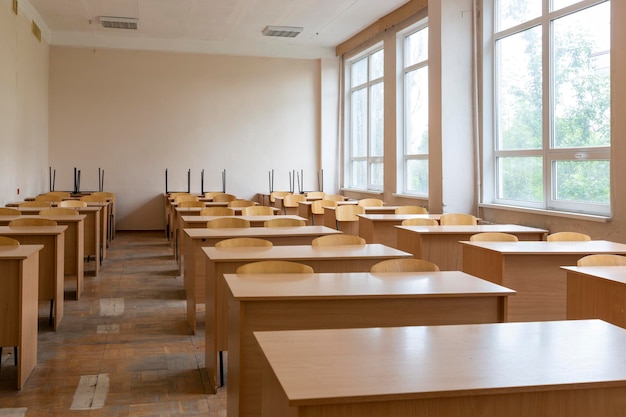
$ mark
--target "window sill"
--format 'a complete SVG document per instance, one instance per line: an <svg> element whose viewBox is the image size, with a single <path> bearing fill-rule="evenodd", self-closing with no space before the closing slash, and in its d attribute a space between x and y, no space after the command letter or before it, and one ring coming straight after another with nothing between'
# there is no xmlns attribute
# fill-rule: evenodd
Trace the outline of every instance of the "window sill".
<svg viewBox="0 0 626 417"><path fill-rule="evenodd" d="M576 213L553 210L538 209L505 205L482 203L478 207L499 210L504 210L525 213L541 215L575 219L598 222L608 222L612 220L612 217L608 216L594 215L590 214Z"/></svg>
<svg viewBox="0 0 626 417"><path fill-rule="evenodd" d="M355 189L343 188L342 187L341 192L355 193L362 194L368 194L378 196L382 196L383 192L382 191L378 191L361 189Z"/></svg>
<svg viewBox="0 0 626 417"><path fill-rule="evenodd" d="M408 194L396 193L392 193L392 196L395 197L409 199L425 201L428 201L428 197L426 196L421 196Z"/></svg>

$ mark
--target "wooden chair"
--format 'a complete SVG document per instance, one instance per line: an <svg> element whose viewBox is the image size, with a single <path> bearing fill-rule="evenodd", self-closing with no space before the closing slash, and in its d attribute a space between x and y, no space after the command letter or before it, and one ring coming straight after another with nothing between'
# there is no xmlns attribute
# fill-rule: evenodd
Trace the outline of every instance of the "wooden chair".
<svg viewBox="0 0 626 417"><path fill-rule="evenodd" d="M296 214L298 206L300 202L306 202L306 196L302 194L290 194L283 197L283 210L284 214Z"/></svg>
<svg viewBox="0 0 626 417"><path fill-rule="evenodd" d="M235 238L225 239L218 242L215 245L216 248L239 247L272 247L273 243L270 241L265 239L248 237L243 237L239 238Z"/></svg>
<svg viewBox="0 0 626 417"><path fill-rule="evenodd" d="M283 191L275 191L270 193L270 203L273 205L275 202L275 197L284 197L287 195L292 194L291 192Z"/></svg>
<svg viewBox="0 0 626 417"><path fill-rule="evenodd" d="M188 194L184 194L182 195L176 196L174 200L174 203L179 204L182 202L189 201L199 201L199 198L196 196Z"/></svg>
<svg viewBox="0 0 626 417"><path fill-rule="evenodd" d="M470 241L510 241L514 242L518 241L517 236L512 234L499 232L486 232L482 233L478 233L470 236Z"/></svg>
<svg viewBox="0 0 626 417"><path fill-rule="evenodd" d="M49 191L51 192L47 192L46 195L59 196L57 197L65 198L69 198L71 197L71 193L67 191Z"/></svg>
<svg viewBox="0 0 626 417"><path fill-rule="evenodd" d="M232 209L227 207L207 207L202 209L201 208L199 215L202 216L234 216L236 212Z"/></svg>
<svg viewBox="0 0 626 417"><path fill-rule="evenodd" d="M412 218L410 219L406 219L401 222L402 227L403 226L438 226L439 222L438 221L434 219L422 218Z"/></svg>
<svg viewBox="0 0 626 417"><path fill-rule="evenodd" d="M327 235L318 237L312 240L311 246L329 246L352 245L365 245L367 241L363 238L358 236L346 234L338 234L334 235Z"/></svg>
<svg viewBox="0 0 626 417"><path fill-rule="evenodd" d="M4 248L11 248L18 247L20 244L18 240L3 236L0 236L0 251ZM14 366L18 366L18 347L13 345L14 353ZM2 353L3 348L4 347L0 346L0 358L1 360ZM0 359L0 367L1 365L1 361Z"/></svg>
<svg viewBox="0 0 626 417"><path fill-rule="evenodd" d="M212 192L206 192L204 193L204 197L207 199L213 199L215 195L219 194L223 194L223 192L221 191L218 192L214 191Z"/></svg>
<svg viewBox="0 0 626 417"><path fill-rule="evenodd" d="M169 193L169 197L173 199L175 199L177 197L185 195L190 195L190 193L186 192L171 192L173 193ZM92 194L93 196L93 193Z"/></svg>
<svg viewBox="0 0 626 417"><path fill-rule="evenodd" d="M39 215L42 216L67 216L78 215L79 213L78 211L71 208L61 208L57 207L55 208L51 208L39 211Z"/></svg>
<svg viewBox="0 0 626 417"><path fill-rule="evenodd" d="M10 221L8 225L11 228L19 227L40 226L57 226L57 222L55 220L42 218L21 218Z"/></svg>
<svg viewBox="0 0 626 417"><path fill-rule="evenodd" d="M228 207L247 207L256 205L257 204L253 201L244 199L237 199L228 202Z"/></svg>
<svg viewBox="0 0 626 417"><path fill-rule="evenodd" d="M362 199L358 201L357 205L363 207L380 207L384 205L384 203L381 199L373 198L365 198L367 199Z"/></svg>
<svg viewBox="0 0 626 417"><path fill-rule="evenodd" d="M577 266L626 266L626 256L621 255L609 254L595 254L593 255L588 255L581 258L577 261Z"/></svg>
<svg viewBox="0 0 626 417"><path fill-rule="evenodd" d="M96 196L105 197L105 198L114 200L115 198L115 194L111 192L102 191L99 191L91 193L91 195ZM190 195L189 193L185 193L183 194Z"/></svg>
<svg viewBox="0 0 626 417"><path fill-rule="evenodd" d="M272 260L268 261L261 261L244 264L236 269L236 274L265 274L269 273L274 274L313 273L314 271L312 267L308 265L296 262L276 260Z"/></svg>
<svg viewBox="0 0 626 417"><path fill-rule="evenodd" d="M250 223L248 220L236 217L220 217L222 218L213 219L208 221L206 227L209 228L246 228L250 227Z"/></svg>
<svg viewBox="0 0 626 417"><path fill-rule="evenodd" d="M198 200L186 200L178 203L178 207L181 208L203 208L205 207L205 203Z"/></svg>
<svg viewBox="0 0 626 417"><path fill-rule="evenodd" d="M341 195L335 194L326 194L324 199L329 200L336 201L338 202L345 201L345 197Z"/></svg>
<svg viewBox="0 0 626 417"><path fill-rule="evenodd" d="M408 259L391 259L382 261L375 264L371 267L370 272L373 273L396 272L436 272L440 270L436 264L420 259L406 258Z"/></svg>
<svg viewBox="0 0 626 417"><path fill-rule="evenodd" d="M312 212L311 221L314 226L315 224L315 219L316 215L321 216L324 214L324 207L337 207L337 201L325 199L321 200L316 200L311 203L311 214Z"/></svg>
<svg viewBox="0 0 626 417"><path fill-rule="evenodd" d="M395 214L428 214L428 210L426 208L419 206L400 206L395 208Z"/></svg>
<svg viewBox="0 0 626 417"><path fill-rule="evenodd" d="M440 225L477 225L477 220L475 216L469 214L459 213L449 213L447 214L442 214L439 221Z"/></svg>
<svg viewBox="0 0 626 417"><path fill-rule="evenodd" d="M63 200L65 201L58 202L57 207L80 208L87 207L87 203L86 201L74 200Z"/></svg>
<svg viewBox="0 0 626 417"><path fill-rule="evenodd" d="M237 198L235 195L226 193L220 193L213 196L213 201L216 202L228 202L236 200Z"/></svg>
<svg viewBox="0 0 626 417"><path fill-rule="evenodd" d="M95 195L91 194L89 195L81 196L79 199L80 201L89 202L103 203L107 203L107 197L103 196Z"/></svg>
<svg viewBox="0 0 626 417"><path fill-rule="evenodd" d="M242 215L245 216L257 216L274 215L275 213L273 208L272 207L264 206L248 206L250 207L246 207L242 208Z"/></svg>
<svg viewBox="0 0 626 417"><path fill-rule="evenodd" d="M304 220L289 218L284 218L276 215L277 218L269 220L264 222L264 227L297 227L304 226L307 224Z"/></svg>
<svg viewBox="0 0 626 417"><path fill-rule="evenodd" d="M35 197L35 201L58 202L63 201L63 197L57 196L58 195L54 195L42 194L44 195L39 195Z"/></svg>
<svg viewBox="0 0 626 417"><path fill-rule="evenodd" d="M307 192L306 195L307 199L324 199L326 193L322 191L310 191L312 192Z"/></svg>
<svg viewBox="0 0 626 417"><path fill-rule="evenodd" d="M591 237L587 234L576 232L557 232L547 236L546 240L550 242L551 241L590 241Z"/></svg>
<svg viewBox="0 0 626 417"><path fill-rule="evenodd" d="M0 215L17 215L17 216L21 215L21 212L18 210L14 208L6 207L0 207Z"/></svg>
<svg viewBox="0 0 626 417"><path fill-rule="evenodd" d="M341 230L345 232L355 232L359 233L354 229L358 229L358 221L359 219L357 215L366 213L364 207L356 205L348 204L350 205L338 205L335 210L336 224L336 229ZM351 223L355 226L350 226L345 223Z"/></svg>
<svg viewBox="0 0 626 417"><path fill-rule="evenodd" d="M44 208L48 208L52 206L51 201L36 200L34 201L26 201L18 203L18 207L33 207Z"/></svg>

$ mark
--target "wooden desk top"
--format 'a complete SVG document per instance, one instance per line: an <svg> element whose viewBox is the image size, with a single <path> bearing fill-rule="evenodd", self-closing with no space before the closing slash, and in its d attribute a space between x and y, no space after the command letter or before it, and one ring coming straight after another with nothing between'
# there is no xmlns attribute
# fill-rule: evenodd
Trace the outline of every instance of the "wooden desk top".
<svg viewBox="0 0 626 417"><path fill-rule="evenodd" d="M583 267L571 266L564 266L560 269L577 273L591 276L599 279L603 279L620 283L626 284L626 266L587 266Z"/></svg>
<svg viewBox="0 0 626 417"><path fill-rule="evenodd" d="M337 299L364 298L420 298L450 296L464 297L469 294L473 296L514 295L515 291L472 276L459 271L444 271L440 272L396 273L384 273L374 274L366 272L295 274L223 274L234 298L238 300L303 299L314 299L333 298Z"/></svg>
<svg viewBox="0 0 626 417"><path fill-rule="evenodd" d="M418 218L430 219L439 220L442 214L382 214L366 213L364 214L358 214L356 216L375 221L402 221L407 219Z"/></svg>
<svg viewBox="0 0 626 417"><path fill-rule="evenodd" d="M0 259L24 259L41 250L45 247L39 244L34 245L28 244L29 245L9 246L0 246Z"/></svg>
<svg viewBox="0 0 626 417"><path fill-rule="evenodd" d="M538 322L356 329L255 332L255 336L288 397L290 405L347 401L385 400L521 392L551 391L558 387L626 386L626 363L623 359L623 348L626 344L626 330L599 320Z"/></svg>
<svg viewBox="0 0 626 417"><path fill-rule="evenodd" d="M56 235L62 233L66 231L68 227L67 225L59 225L55 226L26 226L18 227L0 226L0 235L6 236L13 235Z"/></svg>
<svg viewBox="0 0 626 417"><path fill-rule="evenodd" d="M455 225L421 226L395 226L396 228L418 233L445 234L457 234L474 233L493 232L516 233L522 233L526 232L531 233L548 233L548 230L513 224L485 224L483 225Z"/></svg>
<svg viewBox="0 0 626 417"><path fill-rule="evenodd" d="M186 215L186 213L198 213L204 208L196 207L176 207L175 210L180 216ZM228 207L228 208L232 209L235 213L237 213L241 214L243 207ZM279 212L279 208L273 207L272 208L275 213ZM213 207L211 206L206 206L208 207L203 207L205 208L209 207ZM224 205L223 207L227 207L228 206ZM212 206L217 206L216 204Z"/></svg>
<svg viewBox="0 0 626 417"><path fill-rule="evenodd" d="M323 226L300 226L296 227L262 227L240 228L193 228L183 229L185 234L192 239L217 238L254 237L264 238L262 237L291 236L320 236L330 234L340 234L341 232L337 230Z"/></svg>
<svg viewBox="0 0 626 417"><path fill-rule="evenodd" d="M302 217L295 215L265 215L263 216L182 216L181 218L183 222L190 223L198 223L207 222L214 219L226 217L235 217L240 219L244 219L248 220L252 222L263 222L274 219L279 218L289 218L307 221Z"/></svg>
<svg viewBox="0 0 626 417"><path fill-rule="evenodd" d="M602 240L594 240L590 241L559 241L555 242L539 241L498 242L479 242L461 241L460 244L482 248L490 251L499 252L504 254L545 255L564 254L579 255L601 253L626 253L626 244L619 243Z"/></svg>
<svg viewBox="0 0 626 417"><path fill-rule="evenodd" d="M299 245L264 247L248 247L226 248L204 247L202 249L206 254L210 260L223 261L250 261L273 260L277 259L294 261L308 259L322 260L329 259L335 260L343 258L348 259L359 259L383 257L395 257L399 258L412 257L410 253L405 252L380 244L367 244L361 245L321 246Z"/></svg>
<svg viewBox="0 0 626 417"><path fill-rule="evenodd" d="M78 222L85 219L88 216L84 214L78 214L80 215L51 216L29 215L19 215L21 216L13 215L0 215L0 224L9 222L13 220L27 218L43 218L55 220L59 222L63 221L66 222Z"/></svg>

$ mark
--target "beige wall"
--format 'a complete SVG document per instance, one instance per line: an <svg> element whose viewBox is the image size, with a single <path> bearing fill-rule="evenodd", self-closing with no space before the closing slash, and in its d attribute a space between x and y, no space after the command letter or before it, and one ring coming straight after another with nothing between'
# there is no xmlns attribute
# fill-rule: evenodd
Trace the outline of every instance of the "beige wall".
<svg viewBox="0 0 626 417"><path fill-rule="evenodd" d="M104 169L105 189L118 193L118 227L122 229L154 229L162 227L160 194L165 191L164 169L168 169L168 191L187 190L187 172L191 168L191 192L201 192L201 169L205 170L204 191L221 189L221 171L226 169L226 191L243 198L253 198L257 192L269 192L269 171L274 168L274 190L289 189L289 172L304 170L304 188L309 190L317 188L317 171L320 167L321 63L316 60L307 60L220 56L137 51L52 47L50 62L50 163L56 170L56 189L73 189L73 168L81 169L81 190L92 190L98 188L98 168Z"/></svg>
<svg viewBox="0 0 626 417"><path fill-rule="evenodd" d="M31 34L31 20L20 11L17 16L12 13L10 0L0 0L0 207L9 202L20 200L23 196L34 195L44 191L47 186L48 136L48 66L49 48L44 39L40 42ZM16 193L19 187L21 194Z"/></svg>

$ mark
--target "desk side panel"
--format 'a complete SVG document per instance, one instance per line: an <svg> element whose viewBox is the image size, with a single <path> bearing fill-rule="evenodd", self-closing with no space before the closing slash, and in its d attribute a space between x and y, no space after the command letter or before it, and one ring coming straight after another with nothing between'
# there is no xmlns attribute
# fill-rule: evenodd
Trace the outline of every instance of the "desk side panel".
<svg viewBox="0 0 626 417"><path fill-rule="evenodd" d="M566 319L571 320L598 318L626 329L626 286L622 283L595 277L571 271L567 271Z"/></svg>

